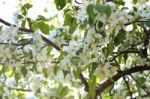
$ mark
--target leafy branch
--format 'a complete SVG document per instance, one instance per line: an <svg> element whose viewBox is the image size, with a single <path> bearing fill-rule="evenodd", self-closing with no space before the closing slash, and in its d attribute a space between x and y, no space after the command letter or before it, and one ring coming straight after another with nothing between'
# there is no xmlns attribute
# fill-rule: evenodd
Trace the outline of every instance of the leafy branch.
<svg viewBox="0 0 150 99"><path fill-rule="evenodd" d="M61 48L59 47L50 40L43 35L41 35L43 40L44 41L48 44L55 48L56 50L61 51ZM0 22L7 26L12 26L17 27L17 26L10 23L0 18ZM18 29L21 31L26 32L32 32L33 34L34 31L30 29L24 28L19 27Z"/></svg>

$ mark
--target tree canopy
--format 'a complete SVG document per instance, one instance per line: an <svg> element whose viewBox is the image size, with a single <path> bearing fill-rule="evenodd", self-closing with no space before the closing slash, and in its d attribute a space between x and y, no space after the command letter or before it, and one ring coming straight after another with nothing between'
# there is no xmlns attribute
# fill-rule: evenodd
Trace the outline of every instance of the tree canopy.
<svg viewBox="0 0 150 99"><path fill-rule="evenodd" d="M44 99L131 99L135 98L142 99L146 97L150 97L150 46L149 42L150 36L150 4L148 0L74 0L47 0L47 6L43 6L45 13L49 13L48 10L53 9L50 14L53 13L57 13L52 16L48 17L42 14L32 18L31 10L34 9L34 2L43 2L36 0L18 0L17 10L14 16L14 23L8 21L0 17L0 97L8 99L11 98L26 98L30 96L31 98Z"/></svg>

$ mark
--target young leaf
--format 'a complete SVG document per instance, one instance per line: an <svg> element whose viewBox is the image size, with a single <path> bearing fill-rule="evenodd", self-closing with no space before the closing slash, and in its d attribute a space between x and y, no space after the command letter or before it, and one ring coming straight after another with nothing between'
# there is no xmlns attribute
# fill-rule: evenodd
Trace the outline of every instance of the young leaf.
<svg viewBox="0 0 150 99"><path fill-rule="evenodd" d="M32 6L32 4L28 3L27 2L24 6L28 9L27 10L31 8Z"/></svg>
<svg viewBox="0 0 150 99"><path fill-rule="evenodd" d="M40 20L43 21L47 21L47 20L44 16L40 15L37 16L39 17L35 20L40 21Z"/></svg>
<svg viewBox="0 0 150 99"><path fill-rule="evenodd" d="M27 71L26 67L22 67L21 70L21 72L25 78L26 74L27 76Z"/></svg>
<svg viewBox="0 0 150 99"><path fill-rule="evenodd" d="M79 61L80 61L79 57L72 57L70 61L73 65L78 66Z"/></svg>
<svg viewBox="0 0 150 99"><path fill-rule="evenodd" d="M60 95L60 97L62 97L66 96L69 90L70 89L66 86L62 88Z"/></svg>
<svg viewBox="0 0 150 99"><path fill-rule="evenodd" d="M32 30L34 30L34 31L38 29L38 25L36 21L31 24Z"/></svg>
<svg viewBox="0 0 150 99"><path fill-rule="evenodd" d="M72 26L74 19L70 14L66 14L65 16L64 25L65 25L68 26L66 25Z"/></svg>
<svg viewBox="0 0 150 99"><path fill-rule="evenodd" d="M18 19L22 19L24 17L22 15L18 15L17 17Z"/></svg>
<svg viewBox="0 0 150 99"><path fill-rule="evenodd" d="M65 6L66 4L66 0L54 0L56 7L58 10L62 10Z"/></svg>
<svg viewBox="0 0 150 99"><path fill-rule="evenodd" d="M88 15L89 15L89 17L93 19L95 16L94 10L94 6L95 5L91 4L89 5L88 5L86 10Z"/></svg>
<svg viewBox="0 0 150 99"><path fill-rule="evenodd" d="M76 29L77 25L73 26L70 26L69 33L69 34L73 34Z"/></svg>
<svg viewBox="0 0 150 99"><path fill-rule="evenodd" d="M25 7L23 6L22 5L21 11L24 16L27 14L27 11Z"/></svg>
<svg viewBox="0 0 150 99"><path fill-rule="evenodd" d="M45 34L49 34L49 25L41 21L39 22L38 23L38 27L41 32Z"/></svg>
<svg viewBox="0 0 150 99"><path fill-rule="evenodd" d="M111 14L111 10L110 6L103 6L104 8L103 7L104 11L104 12L107 16L108 18Z"/></svg>

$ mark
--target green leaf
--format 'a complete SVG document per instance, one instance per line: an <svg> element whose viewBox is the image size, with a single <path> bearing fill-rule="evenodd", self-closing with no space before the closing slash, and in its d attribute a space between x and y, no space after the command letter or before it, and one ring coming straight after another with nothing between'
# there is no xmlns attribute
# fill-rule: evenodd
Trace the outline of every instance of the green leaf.
<svg viewBox="0 0 150 99"><path fill-rule="evenodd" d="M132 0L135 5L138 1L139 0Z"/></svg>
<svg viewBox="0 0 150 99"><path fill-rule="evenodd" d="M32 30L34 30L34 31L38 29L38 25L36 21L31 24Z"/></svg>
<svg viewBox="0 0 150 99"><path fill-rule="evenodd" d="M27 11L25 7L23 6L22 5L21 12L24 16L27 14Z"/></svg>
<svg viewBox="0 0 150 99"><path fill-rule="evenodd" d="M52 51L52 47L50 46L48 46L47 49L47 54L48 56L51 52Z"/></svg>
<svg viewBox="0 0 150 99"><path fill-rule="evenodd" d="M91 67L90 65L91 68L89 76L91 77L98 66L98 63L95 62L91 63Z"/></svg>
<svg viewBox="0 0 150 99"><path fill-rule="evenodd" d="M94 19L93 19L89 17L88 21L90 26L93 27L94 23Z"/></svg>
<svg viewBox="0 0 150 99"><path fill-rule="evenodd" d="M67 26L67 25L72 26L74 21L74 18L69 14L65 14L65 16L64 25Z"/></svg>
<svg viewBox="0 0 150 99"><path fill-rule="evenodd" d="M124 5L126 3L122 0L114 0L115 3L119 5Z"/></svg>
<svg viewBox="0 0 150 99"><path fill-rule="evenodd" d="M60 10L64 8L66 4L66 0L54 0L55 4L57 9Z"/></svg>
<svg viewBox="0 0 150 99"><path fill-rule="evenodd" d="M66 85L64 88L63 84L59 84L58 88L57 89L58 94L61 98L65 96L66 96L69 91L69 89Z"/></svg>
<svg viewBox="0 0 150 99"><path fill-rule="evenodd" d="M104 12L107 16L108 18L111 14L111 10L110 6L104 6Z"/></svg>
<svg viewBox="0 0 150 99"><path fill-rule="evenodd" d="M96 7L92 4L91 4L89 5L88 5L86 9L87 13L88 14L90 18L94 19L95 17L94 8Z"/></svg>
<svg viewBox="0 0 150 99"><path fill-rule="evenodd" d="M86 28L88 24L88 19L86 18L83 23L83 27Z"/></svg>
<svg viewBox="0 0 150 99"><path fill-rule="evenodd" d="M111 14L111 10L110 6L106 5L97 5L96 8L99 12L104 13L107 15L108 18Z"/></svg>
<svg viewBox="0 0 150 99"><path fill-rule="evenodd" d="M32 4L28 3L27 2L24 6L28 9L27 10L31 8L32 6Z"/></svg>
<svg viewBox="0 0 150 99"><path fill-rule="evenodd" d="M80 60L80 58L78 57L72 57L70 61L73 65L78 66L78 64Z"/></svg>
<svg viewBox="0 0 150 99"><path fill-rule="evenodd" d="M146 24L149 28L150 26L150 20L148 20L147 22L146 20Z"/></svg>
<svg viewBox="0 0 150 99"><path fill-rule="evenodd" d="M115 45L117 45L123 43L123 42L125 38L127 33L126 34L126 30L125 32L122 28L119 32L114 38Z"/></svg>
<svg viewBox="0 0 150 99"><path fill-rule="evenodd" d="M26 21L25 19L23 22L22 20L21 27L25 27Z"/></svg>
<svg viewBox="0 0 150 99"><path fill-rule="evenodd" d="M27 76L27 70L25 66L21 68L21 72L25 78L26 74Z"/></svg>
<svg viewBox="0 0 150 99"><path fill-rule="evenodd" d="M66 77L66 76L69 72L69 70L63 70L64 77Z"/></svg>
<svg viewBox="0 0 150 99"><path fill-rule="evenodd" d="M54 25L51 25L49 28L50 31L54 29L55 28Z"/></svg>
<svg viewBox="0 0 150 99"><path fill-rule="evenodd" d="M19 73L15 73L15 80L17 84L18 82L18 81L20 78Z"/></svg>
<svg viewBox="0 0 150 99"><path fill-rule="evenodd" d="M89 93L88 93L91 98L92 96L92 99L94 99L96 86L96 76L92 76L92 78L91 76L88 82L89 88Z"/></svg>
<svg viewBox="0 0 150 99"><path fill-rule="evenodd" d="M36 23L38 24L38 26L39 30L43 33L45 34L49 34L49 25L41 21L41 22Z"/></svg>
<svg viewBox="0 0 150 99"><path fill-rule="evenodd" d="M47 21L47 20L44 16L40 15L37 16L39 17L35 20L40 21L40 20L43 21Z"/></svg>
<svg viewBox="0 0 150 99"><path fill-rule="evenodd" d="M0 84L0 92L4 91L3 90L3 86L4 85ZM1 99L2 99L2 98L1 97Z"/></svg>
<svg viewBox="0 0 150 99"><path fill-rule="evenodd" d="M48 73L46 68L43 68L43 73L45 78L49 77L48 76Z"/></svg>
<svg viewBox="0 0 150 99"><path fill-rule="evenodd" d="M73 71L75 78L79 78L79 74L81 73L81 68L79 67L77 67L77 69Z"/></svg>
<svg viewBox="0 0 150 99"><path fill-rule="evenodd" d="M32 71L37 72L37 65L35 63L32 68Z"/></svg>
<svg viewBox="0 0 150 99"><path fill-rule="evenodd" d="M76 29L77 25L73 26L70 26L69 30L69 34L73 34Z"/></svg>
<svg viewBox="0 0 150 99"><path fill-rule="evenodd" d="M62 88L60 95L60 97L62 97L66 96L69 91L69 89L66 85L64 88Z"/></svg>
<svg viewBox="0 0 150 99"><path fill-rule="evenodd" d="M57 89L57 92L60 96L61 91L63 87L62 83L60 83Z"/></svg>
<svg viewBox="0 0 150 99"><path fill-rule="evenodd" d="M113 42L109 42L107 45L107 55L105 56L111 55L113 51L114 47Z"/></svg>
<svg viewBox="0 0 150 99"><path fill-rule="evenodd" d="M54 74L56 75L59 69L58 65L57 67L56 65L54 68Z"/></svg>
<svg viewBox="0 0 150 99"><path fill-rule="evenodd" d="M139 84L141 85L139 86L143 86L145 84L146 78L142 77L140 77L137 79Z"/></svg>
<svg viewBox="0 0 150 99"><path fill-rule="evenodd" d="M24 17L22 15L18 15L17 17L18 19L22 19Z"/></svg>

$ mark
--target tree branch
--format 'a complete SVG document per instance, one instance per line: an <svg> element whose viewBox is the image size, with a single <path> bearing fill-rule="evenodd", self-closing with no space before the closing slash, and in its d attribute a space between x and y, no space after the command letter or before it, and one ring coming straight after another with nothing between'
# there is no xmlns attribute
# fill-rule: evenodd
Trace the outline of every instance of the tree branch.
<svg viewBox="0 0 150 99"><path fill-rule="evenodd" d="M122 71L119 72L113 76L112 77L111 79L107 79L107 80L100 84L99 85L96 89L96 97L100 95L104 90L113 84L118 80L123 77L127 75L129 75L133 73L140 72L147 70L150 70L150 66L145 65L143 66L139 66L133 67L129 69Z"/></svg>
<svg viewBox="0 0 150 99"><path fill-rule="evenodd" d="M84 90L88 92L89 90L88 82L87 82L82 73L80 73L80 78L85 87Z"/></svg>
<svg viewBox="0 0 150 99"><path fill-rule="evenodd" d="M139 51L137 50L124 50L126 51L122 51L118 53L118 54L113 57L112 56L112 60L111 58L110 61L114 61L117 57L123 54L135 53L139 53Z"/></svg>
<svg viewBox="0 0 150 99"><path fill-rule="evenodd" d="M125 26L131 25L131 24L139 22L139 23L143 22L147 22L145 21L140 20L136 20L125 24Z"/></svg>
<svg viewBox="0 0 150 99"><path fill-rule="evenodd" d="M61 48L59 47L50 40L44 36L42 35L41 35L43 40L50 45L56 49L56 50L61 51ZM17 27L17 26L10 23L0 18L0 22L7 26L11 26L11 25L15 27ZM20 28L19 26L19 30L25 32L35 32L33 30L25 28Z"/></svg>
<svg viewBox="0 0 150 99"><path fill-rule="evenodd" d="M31 92L33 91L29 89L25 89L15 88L10 88L10 90L22 91Z"/></svg>

